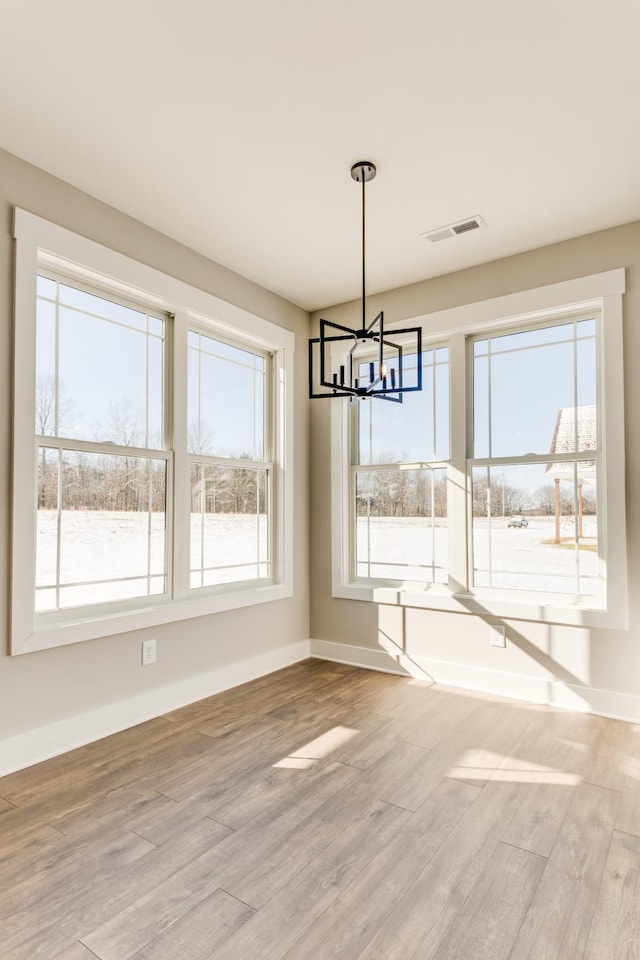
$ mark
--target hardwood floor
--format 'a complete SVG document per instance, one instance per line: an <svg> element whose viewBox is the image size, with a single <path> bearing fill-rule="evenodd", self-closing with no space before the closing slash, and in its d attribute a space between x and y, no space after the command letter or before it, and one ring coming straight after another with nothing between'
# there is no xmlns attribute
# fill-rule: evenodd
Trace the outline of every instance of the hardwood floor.
<svg viewBox="0 0 640 960"><path fill-rule="evenodd" d="M4 960L353 960L638 960L640 956L640 726L511 701L319 661L306 661L0 780L0 954Z"/></svg>

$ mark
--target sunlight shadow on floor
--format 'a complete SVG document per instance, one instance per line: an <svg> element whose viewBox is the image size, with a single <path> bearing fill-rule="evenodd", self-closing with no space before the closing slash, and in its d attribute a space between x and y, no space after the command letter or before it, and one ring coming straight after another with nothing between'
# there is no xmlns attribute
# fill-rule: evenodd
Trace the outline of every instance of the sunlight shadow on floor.
<svg viewBox="0 0 640 960"><path fill-rule="evenodd" d="M326 757L357 735L359 731L351 728L337 726L299 748L294 752L273 765L274 768L301 769L308 769L320 760Z"/></svg>
<svg viewBox="0 0 640 960"><path fill-rule="evenodd" d="M450 778L467 781L473 780L526 783L531 784L546 784L560 786L576 786L582 782L582 777L572 772L557 769L526 761L520 757L514 758L497 754L493 754L489 751L480 751L481 756L477 756L478 751L471 750L462 755L458 763L451 767L446 775Z"/></svg>

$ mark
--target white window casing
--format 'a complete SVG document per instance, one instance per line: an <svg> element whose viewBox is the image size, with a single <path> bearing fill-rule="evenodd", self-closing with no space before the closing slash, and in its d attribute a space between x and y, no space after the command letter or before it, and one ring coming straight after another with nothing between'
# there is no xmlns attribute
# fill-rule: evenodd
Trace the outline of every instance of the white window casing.
<svg viewBox="0 0 640 960"><path fill-rule="evenodd" d="M424 349L448 344L450 353L450 457L448 469L449 584L369 581L354 577L353 551L354 511L351 483L353 452L353 415L348 404L333 401L331 415L332 445L332 584L335 597L516 619L597 627L625 628L627 617L626 537L624 466L624 414L622 329L622 298L625 288L625 272L623 268L413 318L412 325L422 324ZM580 314L597 315L597 375L600 448L598 454L597 511L599 576L603 587L598 597L575 596L526 590L473 588L470 477L473 466L472 417L469 341L482 335L493 336L574 318ZM549 460L549 453L536 460ZM407 325L406 317L398 325Z"/></svg>
<svg viewBox="0 0 640 960"><path fill-rule="evenodd" d="M15 248L14 416L11 653L18 654L292 596L293 496L293 333L247 311L25 211L16 208L14 226ZM142 457L162 458L174 468L167 473L167 541L168 561L166 594L51 611L39 616L34 610L35 584L37 463L34 436L36 377L36 277L40 271L113 295L114 300L143 304L172 318L171 350L166 350L165 385L167 395L164 450L139 450ZM190 326L253 351L263 352L270 364L267 409L269 456L251 466L262 468L269 476L271 535L270 579L225 584L196 591L189 588L189 457L187 450L187 334ZM109 454L136 455L136 449L92 442L77 446ZM74 441L46 437L43 446L74 448Z"/></svg>

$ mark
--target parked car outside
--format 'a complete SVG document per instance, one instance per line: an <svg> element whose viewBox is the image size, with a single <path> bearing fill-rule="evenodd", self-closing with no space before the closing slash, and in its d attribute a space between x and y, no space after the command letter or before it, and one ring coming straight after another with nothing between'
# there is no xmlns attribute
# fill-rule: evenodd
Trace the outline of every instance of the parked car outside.
<svg viewBox="0 0 640 960"><path fill-rule="evenodd" d="M521 515L522 516L514 516L509 519L508 523L508 527L513 527L528 528L528 522L527 518Z"/></svg>

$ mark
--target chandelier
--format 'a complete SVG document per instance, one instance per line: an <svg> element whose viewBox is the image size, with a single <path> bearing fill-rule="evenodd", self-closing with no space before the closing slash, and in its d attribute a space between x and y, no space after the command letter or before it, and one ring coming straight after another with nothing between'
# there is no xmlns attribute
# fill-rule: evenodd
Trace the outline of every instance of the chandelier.
<svg viewBox="0 0 640 960"><path fill-rule="evenodd" d="M384 400L402 403L404 393L422 390L422 349L421 328L392 329L385 332L383 310L367 326L366 319L365 249L365 185L376 176L376 166L370 161L359 161L351 167L351 178L362 185L362 313L361 326L355 329L320 318L320 336L309 340L309 398L349 397L351 402L374 397Z"/></svg>

